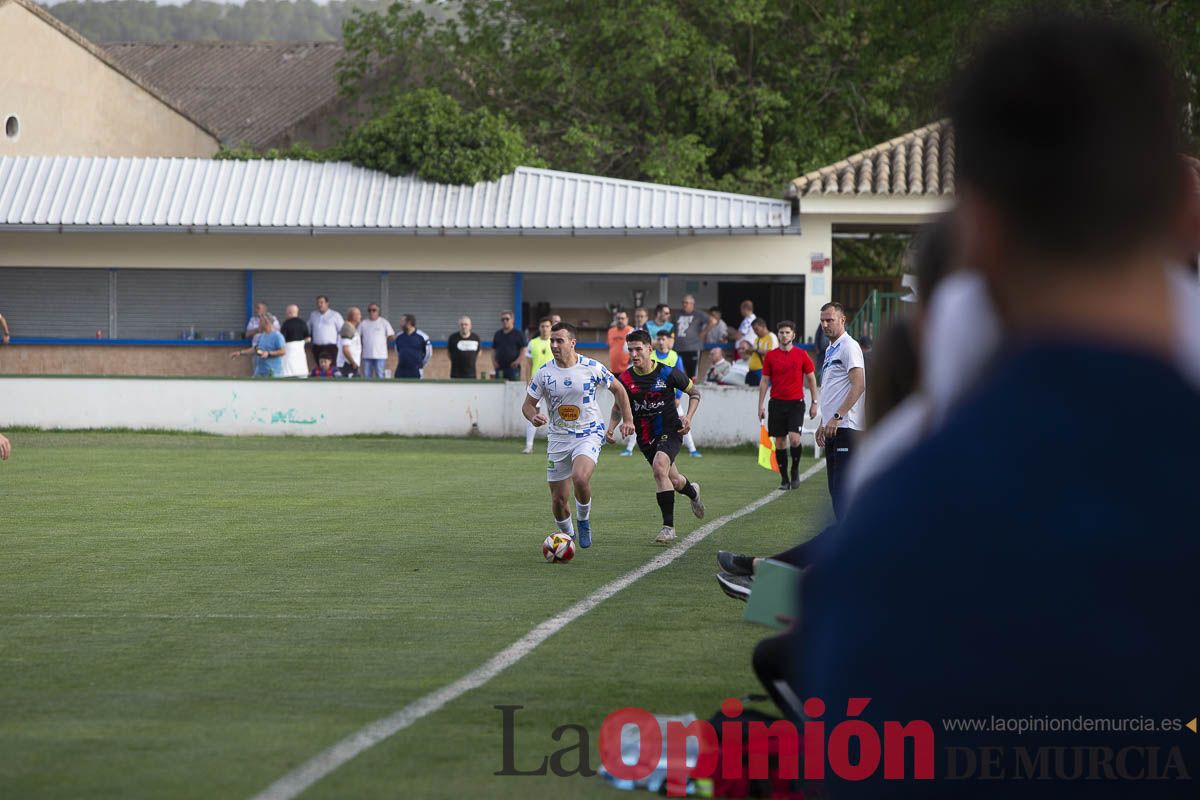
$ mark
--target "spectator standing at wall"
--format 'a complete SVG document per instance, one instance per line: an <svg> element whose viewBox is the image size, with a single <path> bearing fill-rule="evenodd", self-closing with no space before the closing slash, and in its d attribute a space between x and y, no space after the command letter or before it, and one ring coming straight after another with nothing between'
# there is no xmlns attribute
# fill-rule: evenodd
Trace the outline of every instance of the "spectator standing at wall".
<svg viewBox="0 0 1200 800"><path fill-rule="evenodd" d="M285 340L284 377L295 377L304 378L308 376L308 369L305 346L311 337L306 323L299 318L299 306L290 303L285 309L285 319L279 329Z"/></svg>
<svg viewBox="0 0 1200 800"><path fill-rule="evenodd" d="M341 314L331 308L328 297L323 294L316 297L317 309L311 313L308 322L311 338L314 361L318 360L323 355L328 356L332 362L338 357L340 333L345 321Z"/></svg>
<svg viewBox="0 0 1200 800"><path fill-rule="evenodd" d="M629 361L629 356L626 344L626 336L634 331L634 327L630 326L627 312L622 310L615 314L614 323L607 332L607 342L609 350L609 369L615 376L628 369Z"/></svg>
<svg viewBox="0 0 1200 800"><path fill-rule="evenodd" d="M384 377L389 345L395 338L396 333L389 321L380 316L380 306L371 302L368 307L368 317L360 322L358 326L362 349L362 376L367 379Z"/></svg>
<svg viewBox="0 0 1200 800"><path fill-rule="evenodd" d="M2 339L3 344L10 344L10 330L7 321L1 313L0 315L0 326L3 330Z"/></svg>
<svg viewBox="0 0 1200 800"><path fill-rule="evenodd" d="M258 331L254 334L251 347L231 353L231 359L252 354L254 358L253 375L257 377L282 377L284 368L285 342L282 333L271 329L271 317L265 314L260 317Z"/></svg>
<svg viewBox="0 0 1200 800"><path fill-rule="evenodd" d="M748 366L749 371L746 380L747 385L756 386L760 385L762 375L763 359L767 352L776 349L780 344L775 334L770 332L766 320L756 317L753 322L752 331L754 337L753 342L754 348L750 355Z"/></svg>
<svg viewBox="0 0 1200 800"><path fill-rule="evenodd" d="M260 330L261 319L264 315L268 317L271 323L271 330L280 331L280 322L274 315L269 313L268 307L265 302L260 301L255 303L253 315L249 319L245 328L245 334L247 338L251 337Z"/></svg>
<svg viewBox="0 0 1200 800"><path fill-rule="evenodd" d="M753 325L757 318L754 312L754 306L752 301L748 300L743 300L739 307L742 317L736 335L731 332L730 339L736 343L742 341L750 341L752 344L755 337Z"/></svg>
<svg viewBox="0 0 1200 800"><path fill-rule="evenodd" d="M649 319L649 314L646 308L639 306L634 309L632 326L633 326L635 330L647 330L646 326Z"/></svg>
<svg viewBox="0 0 1200 800"><path fill-rule="evenodd" d="M699 382L698 372L700 355L703 347L702 328L702 315L695 310L695 297L687 293L682 299L680 313L675 317L676 340L675 349L682 360L684 371L693 382Z"/></svg>
<svg viewBox="0 0 1200 800"><path fill-rule="evenodd" d="M702 326L701 333L706 350L710 345L723 345L728 340L729 334L728 325L723 321L720 307L714 306L708 310L708 317Z"/></svg>
<svg viewBox="0 0 1200 800"><path fill-rule="evenodd" d="M530 375L532 380L542 366L552 360L553 356L550 340L553 324L547 316L539 321L538 330L539 335L530 341L526 351L530 361ZM536 429L532 422L527 421L525 446L521 453L526 454L532 454Z"/></svg>
<svg viewBox="0 0 1200 800"><path fill-rule="evenodd" d="M358 327L362 320L361 309L352 306L347 312L347 317L339 336L339 348L337 356L337 370L339 375L350 378L359 376L361 371L362 347L362 340Z"/></svg>
<svg viewBox="0 0 1200 800"><path fill-rule="evenodd" d="M478 335L472 332L472 323L469 317L464 315L459 319L458 330L449 336L448 343L448 351L450 362L450 379L476 379L476 363L478 354L481 347L481 341Z"/></svg>
<svg viewBox="0 0 1200 800"><path fill-rule="evenodd" d="M660 331L665 330L674 333L674 324L670 321L671 313L670 307L666 304L658 304L655 309L655 317L646 323L645 328L652 338L655 339Z"/></svg>
<svg viewBox="0 0 1200 800"><path fill-rule="evenodd" d="M432 352L432 345L428 336L416 327L415 316L408 314L401 316L401 329L395 338L395 347L397 354L397 365L394 375L395 379L419 379L423 377L423 370L431 358Z"/></svg>
<svg viewBox="0 0 1200 800"><path fill-rule="evenodd" d="M0 434L0 461L9 459L11 452L11 442L2 434Z"/></svg>
<svg viewBox="0 0 1200 800"><path fill-rule="evenodd" d="M501 328L494 333L492 342L495 371L494 378L510 381L521 381L521 367L520 360L527 343L523 332L514 327L514 311L503 311L500 316Z"/></svg>

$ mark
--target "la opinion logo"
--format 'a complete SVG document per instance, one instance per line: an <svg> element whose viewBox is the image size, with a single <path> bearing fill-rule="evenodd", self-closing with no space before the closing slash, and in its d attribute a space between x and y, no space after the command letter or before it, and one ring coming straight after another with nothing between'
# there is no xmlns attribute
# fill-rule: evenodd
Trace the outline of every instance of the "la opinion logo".
<svg viewBox="0 0 1200 800"><path fill-rule="evenodd" d="M788 720L742 722L743 703L731 697L720 706L725 717L719 731L706 719L690 722L668 721L665 727L666 784L667 796L685 796L688 779L713 777L719 766L722 777L758 780L770 778L772 752L777 754L777 777L788 781L801 777L800 757L803 750L803 779L817 781L826 778L826 765L835 776L853 782L873 777L882 765L885 780L933 780L935 741L932 727L927 721L884 722L882 735L869 723L858 718L870 704L870 698L850 698L847 707L847 718L833 727L827 737L823 720L826 704L818 698L809 698L803 706L806 717L801 729ZM599 730L598 749L602 764L616 779L639 781L654 773L664 758L664 736L659 720L644 708L630 707L615 710L604 719ZM540 765L532 770L518 770L515 761L515 715L523 706L494 706L502 712L504 728L503 769L494 774L501 776L527 775L594 776L597 772L591 767L589 733L583 725L574 724L558 726L551 735L556 742L564 742L568 734L576 735L572 744L543 757ZM636 760L629 764L622 756L622 731L628 726L637 727L639 747ZM698 743L698 755L694 764L688 766L687 752L689 739ZM906 743L912 741L912 776L906 774ZM568 770L566 759L574 754L576 767Z"/></svg>

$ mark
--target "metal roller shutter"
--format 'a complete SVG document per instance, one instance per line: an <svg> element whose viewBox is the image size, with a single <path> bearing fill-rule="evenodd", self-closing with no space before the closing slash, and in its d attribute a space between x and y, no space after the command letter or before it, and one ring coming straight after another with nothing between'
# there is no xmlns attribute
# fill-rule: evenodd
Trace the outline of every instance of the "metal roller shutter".
<svg viewBox="0 0 1200 800"><path fill-rule="evenodd" d="M300 317L305 320L316 307L316 295L326 295L329 299L331 307L344 315L348 307L358 306L365 316L368 303L381 301L381 273L372 271L270 271L260 270L254 272L254 300L267 303L271 313L282 320L286 306L294 303L300 307Z"/></svg>
<svg viewBox="0 0 1200 800"><path fill-rule="evenodd" d="M109 270L103 269L3 268L0 272L0 311L8 321L13 335L20 337L52 337L57 338L94 337L97 330L102 330L107 337L109 325Z"/></svg>
<svg viewBox="0 0 1200 800"><path fill-rule="evenodd" d="M512 310L514 299L514 279L512 273L391 272L388 277L389 312L394 325L402 314L410 313L416 316L418 327L434 340L444 341L456 330L458 317L465 314L471 318L475 332L486 342L500 326L499 315L502 310Z"/></svg>
<svg viewBox="0 0 1200 800"><path fill-rule="evenodd" d="M117 338L177 339L194 326L197 338L212 339L227 337L232 333L239 337L244 327L244 272L235 270L126 270L118 270L116 281Z"/></svg>

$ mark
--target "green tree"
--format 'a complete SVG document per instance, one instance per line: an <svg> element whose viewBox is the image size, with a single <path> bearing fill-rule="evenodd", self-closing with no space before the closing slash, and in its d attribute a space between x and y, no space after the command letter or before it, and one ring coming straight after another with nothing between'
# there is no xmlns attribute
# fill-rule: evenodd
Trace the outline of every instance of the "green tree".
<svg viewBox="0 0 1200 800"><path fill-rule="evenodd" d="M496 179L521 165L535 166L543 163L526 143L522 134L503 117L482 109L467 112L452 98L434 89L425 89L397 95L387 109L355 129L337 149L341 157L358 165L397 175L415 174L429 181L451 184L469 184Z"/></svg>

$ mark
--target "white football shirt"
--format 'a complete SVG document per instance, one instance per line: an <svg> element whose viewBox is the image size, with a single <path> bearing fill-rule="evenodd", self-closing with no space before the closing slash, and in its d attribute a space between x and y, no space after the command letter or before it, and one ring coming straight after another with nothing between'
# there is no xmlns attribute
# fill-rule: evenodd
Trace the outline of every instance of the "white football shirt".
<svg viewBox="0 0 1200 800"><path fill-rule="evenodd" d="M536 400L546 399L549 417L548 442L557 443L598 435L603 437L606 426L597 398L598 389L608 386L613 379L612 373L602 364L590 358L579 356L577 364L569 368L560 367L555 360L548 361L535 374L528 387L528 395Z"/></svg>
<svg viewBox="0 0 1200 800"><path fill-rule="evenodd" d="M850 369L866 367L860 345L848 333L844 332L839 338L830 344L826 351L823 364L820 397L820 409L823 421L828 422L850 394L851 388L849 373ZM853 405L839 427L862 430L864 426L863 415L865 392Z"/></svg>

